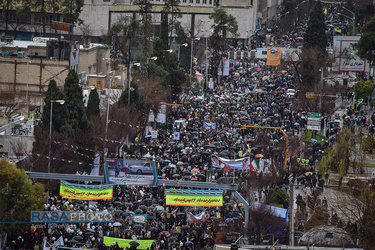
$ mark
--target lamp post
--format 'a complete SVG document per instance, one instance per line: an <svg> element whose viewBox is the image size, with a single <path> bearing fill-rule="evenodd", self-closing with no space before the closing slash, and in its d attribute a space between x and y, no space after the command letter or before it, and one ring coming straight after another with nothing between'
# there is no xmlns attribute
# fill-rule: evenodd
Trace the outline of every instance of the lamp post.
<svg viewBox="0 0 375 250"><path fill-rule="evenodd" d="M156 61L158 58L157 56L153 56L155 57L147 58L147 65L151 59L152 60Z"/></svg>
<svg viewBox="0 0 375 250"><path fill-rule="evenodd" d="M186 43L182 44L178 44L178 65L180 65L180 47L182 46L186 47L189 45Z"/></svg>
<svg viewBox="0 0 375 250"><path fill-rule="evenodd" d="M352 22L352 33L354 34L352 34L354 37L355 33L355 14L352 12L354 15L354 17L350 17L344 14L340 13L337 14L345 17L351 20Z"/></svg>
<svg viewBox="0 0 375 250"><path fill-rule="evenodd" d="M52 128L52 124L53 108L53 103L60 103L62 105L66 102L63 100L50 100L51 105L50 106L50 123L49 140L49 149L48 166L48 173L50 173L50 166L51 160L50 162L51 156L51 142Z"/></svg>
<svg viewBox="0 0 375 250"><path fill-rule="evenodd" d="M29 106L28 95L29 79L29 64L32 62L28 61L27 64L27 81L26 96L26 100L27 112L27 116L29 113Z"/></svg>
<svg viewBox="0 0 375 250"><path fill-rule="evenodd" d="M201 39L198 37L196 38L192 38L191 41L191 51L190 66L190 75L192 75L192 71L193 65L192 67L193 63L193 52L194 40L200 41L199 40Z"/></svg>

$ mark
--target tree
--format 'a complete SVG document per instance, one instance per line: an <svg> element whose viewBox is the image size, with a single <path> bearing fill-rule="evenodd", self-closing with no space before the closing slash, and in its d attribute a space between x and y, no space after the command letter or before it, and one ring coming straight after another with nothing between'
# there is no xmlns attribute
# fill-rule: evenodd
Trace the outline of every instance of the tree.
<svg viewBox="0 0 375 250"><path fill-rule="evenodd" d="M64 100L66 99L63 92L58 88L55 80L51 80L48 86L44 102L45 104L43 108L43 111L41 119L41 125L46 129L50 127L51 100ZM67 119L68 113L66 105L58 105L58 103L54 103L53 109L53 113L52 126L53 131L61 132L63 126L67 123Z"/></svg>
<svg viewBox="0 0 375 250"><path fill-rule="evenodd" d="M374 86L371 80L366 81L362 80L358 82L357 82L354 86L355 97L358 99L363 99L369 96L371 96L372 92L374 88Z"/></svg>
<svg viewBox="0 0 375 250"><path fill-rule="evenodd" d="M5 157L0 160L0 197L1 201L0 206L0 220L3 222L20 222L29 221L31 211L39 211L44 209L44 204L46 200L44 192L44 187L41 183L32 184L32 181L28 179L27 174L22 170L18 169L15 165L10 163ZM30 224L6 223L0 223L0 232L5 232L9 233L14 232L19 229L25 229L30 227Z"/></svg>
<svg viewBox="0 0 375 250"><path fill-rule="evenodd" d="M362 29L363 34L358 42L356 46L358 49L358 53L357 51L358 56L371 62L373 62L373 61L375 57L375 17L373 17Z"/></svg>
<svg viewBox="0 0 375 250"><path fill-rule="evenodd" d="M132 81L131 85L130 101L129 103L129 86L123 91L118 101L118 106L121 107L129 106L128 104L130 103L130 106L136 109L137 111L142 113L145 111L144 108L144 101L143 96L140 95L138 85L133 81Z"/></svg>
<svg viewBox="0 0 375 250"><path fill-rule="evenodd" d="M170 27L169 29L170 33L169 38L169 42L170 44L172 40L173 31L175 27L175 19L182 16L180 13L180 8L178 7L180 2L179 0L164 0L164 4L163 11L166 16L168 16L168 13L171 13Z"/></svg>
<svg viewBox="0 0 375 250"><path fill-rule="evenodd" d="M150 0L142 0L138 3L140 4L140 9L141 21L143 25L144 29L144 39L145 43L143 48L143 52L145 53L147 57L151 55L152 49L152 40L151 42L152 34L152 27L153 29L152 22L152 16L151 14L153 5L152 4Z"/></svg>
<svg viewBox="0 0 375 250"><path fill-rule="evenodd" d="M217 76L218 71L218 67L222 59L227 57L226 52L227 51L229 42L231 37L233 38L237 36L238 24L235 17L231 15L228 15L224 9L217 9L215 8L213 13L210 15L210 19L213 19L214 24L212 26L213 32L210 38L211 43L211 47L213 51L211 59L212 71L212 76Z"/></svg>
<svg viewBox="0 0 375 250"><path fill-rule="evenodd" d="M74 138L77 132L86 130L91 126L87 118L83 102L83 98L82 89L79 85L79 81L77 73L73 70L70 70L66 79L65 80L64 88L65 100L65 105L68 111L67 124L63 127L64 131L69 137Z"/></svg>
<svg viewBox="0 0 375 250"><path fill-rule="evenodd" d="M340 190L343 178L348 172L350 165L350 159L354 150L356 146L355 136L352 135L348 128L344 127L341 132L337 135L337 139L336 143L331 146L324 152L324 156L319 165L319 174L325 175L329 170L334 172L339 173L339 186Z"/></svg>
<svg viewBox="0 0 375 250"><path fill-rule="evenodd" d="M322 3L318 0L315 5L310 14L310 17L308 22L308 26L304 35L304 44L303 49L307 49L317 47L320 51L321 62L323 62L326 54L326 48L328 44L328 39L326 33L327 28L325 22L325 16L324 16Z"/></svg>
<svg viewBox="0 0 375 250"><path fill-rule="evenodd" d="M93 90L91 90L88 101L86 112L86 114L88 118L92 118L100 115L100 110L99 106L100 102L99 95L96 89L96 88Z"/></svg>
<svg viewBox="0 0 375 250"><path fill-rule="evenodd" d="M76 24L80 25L84 22L79 18L79 16L82 10L82 8L84 4L84 0L63 0L61 9L63 20L64 22L69 23L75 26L76 26Z"/></svg>

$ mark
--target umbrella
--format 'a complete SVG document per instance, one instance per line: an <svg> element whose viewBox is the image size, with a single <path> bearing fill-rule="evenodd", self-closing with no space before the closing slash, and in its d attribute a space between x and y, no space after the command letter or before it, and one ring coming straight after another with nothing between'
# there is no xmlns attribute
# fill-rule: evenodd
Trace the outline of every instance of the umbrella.
<svg viewBox="0 0 375 250"><path fill-rule="evenodd" d="M152 227L148 229L151 231L158 231L159 229L155 227Z"/></svg>
<svg viewBox="0 0 375 250"><path fill-rule="evenodd" d="M147 220L154 220L155 219L154 216L147 216Z"/></svg>
<svg viewBox="0 0 375 250"><path fill-rule="evenodd" d="M139 229L144 227L140 224L136 224L135 226L134 224L134 228Z"/></svg>
<svg viewBox="0 0 375 250"><path fill-rule="evenodd" d="M225 227L228 226L226 223L222 223L218 225L221 227Z"/></svg>
<svg viewBox="0 0 375 250"><path fill-rule="evenodd" d="M175 241L173 242L171 242L170 245L179 245L180 243Z"/></svg>
<svg viewBox="0 0 375 250"><path fill-rule="evenodd" d="M134 231L130 229L125 229L124 232L127 233L132 233Z"/></svg>
<svg viewBox="0 0 375 250"><path fill-rule="evenodd" d="M123 222L123 219L121 218L117 218L116 221L121 222Z"/></svg>
<svg viewBox="0 0 375 250"><path fill-rule="evenodd" d="M167 235L171 232L167 231L163 231L159 233L162 235Z"/></svg>
<svg viewBox="0 0 375 250"><path fill-rule="evenodd" d="M142 202L138 201L134 201L133 204L140 204Z"/></svg>
<svg viewBox="0 0 375 250"><path fill-rule="evenodd" d="M68 241L70 242L68 243L73 244L77 244L78 242L78 241L73 239Z"/></svg>
<svg viewBox="0 0 375 250"><path fill-rule="evenodd" d="M141 209L136 209L134 212L137 214L142 214L143 212L143 210Z"/></svg>
<svg viewBox="0 0 375 250"><path fill-rule="evenodd" d="M86 230L93 233L95 233L95 230L90 228Z"/></svg>
<svg viewBox="0 0 375 250"><path fill-rule="evenodd" d="M225 220L225 223L229 223L233 221L233 219L231 218L229 218Z"/></svg>
<svg viewBox="0 0 375 250"><path fill-rule="evenodd" d="M135 241L132 241L128 244L134 247L138 247L140 244L139 243Z"/></svg>
<svg viewBox="0 0 375 250"><path fill-rule="evenodd" d="M156 206L155 209L156 210L160 212L163 212L164 211L164 207L160 206Z"/></svg>
<svg viewBox="0 0 375 250"><path fill-rule="evenodd" d="M178 238L171 236L173 237L169 237L169 240L172 241L176 241L177 239Z"/></svg>
<svg viewBox="0 0 375 250"><path fill-rule="evenodd" d="M180 175L179 174L175 174L171 176L174 178L180 177Z"/></svg>
<svg viewBox="0 0 375 250"><path fill-rule="evenodd" d="M210 219L216 221L220 219L216 217L210 217Z"/></svg>
<svg viewBox="0 0 375 250"><path fill-rule="evenodd" d="M121 210L116 210L115 213L123 213L123 211Z"/></svg>
<svg viewBox="0 0 375 250"><path fill-rule="evenodd" d="M147 206L143 205L142 205L138 208L145 210L149 209L148 208Z"/></svg>
<svg viewBox="0 0 375 250"><path fill-rule="evenodd" d="M118 227L122 226L123 225L119 222L115 222L114 224L113 222L113 226Z"/></svg>
<svg viewBox="0 0 375 250"><path fill-rule="evenodd" d="M126 203L123 205L128 206L133 206L133 203Z"/></svg>
<svg viewBox="0 0 375 250"><path fill-rule="evenodd" d="M189 241L185 243L186 247L188 245L194 245L194 243L190 241Z"/></svg>
<svg viewBox="0 0 375 250"><path fill-rule="evenodd" d="M92 232L86 232L85 235L90 235L88 236L93 235L95 234Z"/></svg>
<svg viewBox="0 0 375 250"><path fill-rule="evenodd" d="M73 240L79 241L83 240L83 237L79 236L75 236L74 235Z"/></svg>
<svg viewBox="0 0 375 250"><path fill-rule="evenodd" d="M181 228L184 229L189 229L191 227L188 225L182 225Z"/></svg>
<svg viewBox="0 0 375 250"><path fill-rule="evenodd" d="M305 175L308 176L308 175L312 175L312 172L306 172Z"/></svg>
<svg viewBox="0 0 375 250"><path fill-rule="evenodd" d="M174 231L176 232L173 232L173 234L182 234L182 233L178 231Z"/></svg>
<svg viewBox="0 0 375 250"><path fill-rule="evenodd" d="M261 158L265 156L261 154L260 154L256 154L255 157L257 158Z"/></svg>
<svg viewBox="0 0 375 250"><path fill-rule="evenodd" d="M193 174L189 171L183 171L183 174L187 175L191 175Z"/></svg>

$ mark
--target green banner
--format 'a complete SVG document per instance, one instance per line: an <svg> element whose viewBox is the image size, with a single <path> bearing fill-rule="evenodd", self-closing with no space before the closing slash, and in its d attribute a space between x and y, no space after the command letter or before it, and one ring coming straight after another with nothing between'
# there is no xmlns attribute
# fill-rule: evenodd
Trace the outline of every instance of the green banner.
<svg viewBox="0 0 375 250"><path fill-rule="evenodd" d="M113 195L113 185L88 185L74 184L61 180L60 183L60 196L73 199L90 200L112 199Z"/></svg>
<svg viewBox="0 0 375 250"><path fill-rule="evenodd" d="M133 214L132 221L134 223L146 223L147 219L147 214L135 214L134 216Z"/></svg>
<svg viewBox="0 0 375 250"><path fill-rule="evenodd" d="M214 207L223 206L223 192L220 190L216 191L210 190L184 190L166 189L166 205L183 206L189 206L210 207Z"/></svg>
<svg viewBox="0 0 375 250"><path fill-rule="evenodd" d="M126 239L116 238L104 236L103 242L105 246L109 247L113 245L113 242L117 242L117 245L121 248L130 248L131 246L129 243L133 241L132 239ZM155 241L153 240L137 240L137 241L139 244L140 245L136 248L139 249L150 249L152 244Z"/></svg>

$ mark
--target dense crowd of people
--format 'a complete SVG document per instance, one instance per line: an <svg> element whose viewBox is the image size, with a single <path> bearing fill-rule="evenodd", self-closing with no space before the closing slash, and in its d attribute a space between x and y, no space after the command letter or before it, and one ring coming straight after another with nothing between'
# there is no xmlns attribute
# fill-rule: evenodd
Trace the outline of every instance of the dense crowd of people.
<svg viewBox="0 0 375 250"><path fill-rule="evenodd" d="M242 126L280 127L289 136L300 136L306 128L307 113L292 106L293 96L287 96L287 90L295 88L293 71L281 71L266 65L262 60L250 68L248 64L232 65L231 75L224 78L221 84L217 84L214 89L206 89L204 94L189 97L183 107L173 107L168 114L168 121L163 129L158 129L158 139L145 138L141 157L147 154L149 159L159 162L158 178L182 180L192 180L216 182L223 177L237 177L252 173L249 168L232 171L211 168L211 156L218 156L229 159L236 159L244 157L271 159L273 163L283 165L285 157L284 151L286 136L279 130L248 129ZM241 204L237 204L232 198L229 192L224 193L224 205L220 207L212 207L206 208L167 206L165 202L165 186L151 187L115 186L112 200L90 201L70 200L59 197L49 197L45 206L46 211L111 211L114 215L113 223L50 224L32 225L30 230L9 236L13 240L8 244L7 249L32 249L36 247L42 248L46 241L50 246L62 237L64 246L106 249L119 249L119 245L104 246L102 238L107 237L136 240L149 239L155 240L149 249L212 249L222 230L228 234L243 226L244 214ZM314 192L316 187L323 189L323 177L316 174L314 164L340 127L330 118L331 123L328 127L328 139L324 144L312 142L312 153L305 171L312 173L301 178L295 177L300 184ZM350 126L354 123L361 125L370 123L363 110L348 108L343 118L344 124ZM303 36L306 26L300 25L283 37L283 42L290 43ZM131 218L136 214L147 214L147 220L143 223L135 223ZM204 219L197 221L188 220L189 213L195 216L204 214ZM332 13L337 7L328 6L328 19L333 20ZM175 120L183 120L187 123L175 124ZM174 132L179 132L178 141L174 137ZM302 208L305 201L299 201ZM134 153L131 158L139 158ZM372 123L375 119L373 114Z"/></svg>

